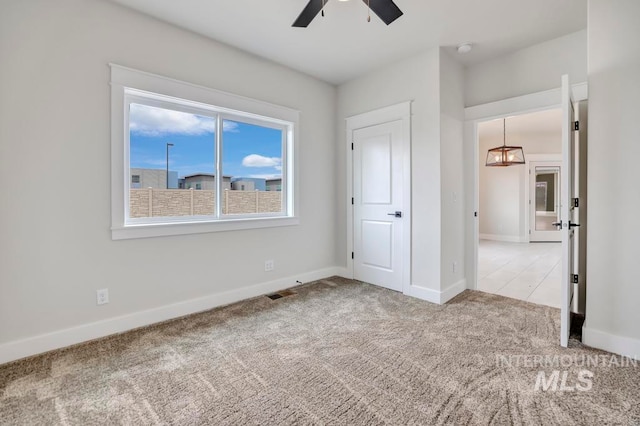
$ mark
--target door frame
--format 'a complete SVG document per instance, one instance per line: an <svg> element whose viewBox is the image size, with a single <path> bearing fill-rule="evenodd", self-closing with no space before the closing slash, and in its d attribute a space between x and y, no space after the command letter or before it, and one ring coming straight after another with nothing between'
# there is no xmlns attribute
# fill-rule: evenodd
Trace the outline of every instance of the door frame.
<svg viewBox="0 0 640 426"><path fill-rule="evenodd" d="M355 130L396 121L402 121L403 171L402 189L403 193L403 225L402 248L403 252L402 283L401 287L404 294L410 287L411 279L411 223L412 219L411 210L411 101L407 101L346 118L346 172L347 240L346 262L348 277L354 279L354 264L352 256L354 248L354 207L352 200L354 196L353 179L353 152L352 147L353 139L352 135Z"/></svg>
<svg viewBox="0 0 640 426"><path fill-rule="evenodd" d="M530 199L533 204L533 198L535 195L531 194L531 180L532 176L531 174L532 168L531 163L550 163L550 165L557 166L560 168L560 172L562 173L562 154L531 154L528 156L525 154L526 161L525 166L525 178L527 179L527 183L525 186L525 211L527 212L525 215L525 231L527 231L525 237L525 242L531 242L531 233L532 229L531 218L531 211L532 205L528 203ZM559 187L559 191L561 191L561 182L558 182Z"/></svg>
<svg viewBox="0 0 640 426"><path fill-rule="evenodd" d="M467 219L466 223L467 229L466 238L467 242L465 253L467 260L466 264L467 288L475 290L478 284L478 263L479 221L476 215L479 211L479 142L478 129L479 123L486 121L547 110L561 108L561 88L559 88L465 108L464 139L464 150L468 152L465 156L465 165L469 173L465 180L466 187L470 189L466 193ZM573 101L578 102L588 99L588 87L586 82L572 85Z"/></svg>

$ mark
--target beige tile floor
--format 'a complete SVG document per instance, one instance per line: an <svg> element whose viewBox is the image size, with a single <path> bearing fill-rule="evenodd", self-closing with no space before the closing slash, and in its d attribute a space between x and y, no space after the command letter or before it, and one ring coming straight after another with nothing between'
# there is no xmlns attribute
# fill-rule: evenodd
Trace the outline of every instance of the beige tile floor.
<svg viewBox="0 0 640 426"><path fill-rule="evenodd" d="M501 295L530 302L559 308L561 300L561 243L515 243L480 240L478 255L478 290Z"/></svg>

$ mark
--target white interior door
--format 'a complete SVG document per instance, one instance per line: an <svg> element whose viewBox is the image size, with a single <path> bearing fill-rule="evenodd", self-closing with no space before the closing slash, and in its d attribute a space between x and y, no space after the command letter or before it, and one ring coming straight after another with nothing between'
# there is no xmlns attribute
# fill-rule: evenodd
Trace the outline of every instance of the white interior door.
<svg viewBox="0 0 640 426"><path fill-rule="evenodd" d="M562 80L562 106L563 112L562 135L562 151L563 155L562 166L563 171L561 189L561 219L560 223L562 238L562 291L561 320L561 346L567 347L570 333L571 319L571 306L574 295L573 277L575 273L574 265L575 247L574 229L575 225L573 198L575 185L574 166L576 155L575 132L574 128L575 116L568 75L563 75Z"/></svg>
<svg viewBox="0 0 640 426"><path fill-rule="evenodd" d="M558 242L562 241L561 230L553 224L560 222L561 218L560 206L562 171L561 162L547 161L530 161L529 166L529 228L530 226L529 239L530 242Z"/></svg>
<svg viewBox="0 0 640 426"><path fill-rule="evenodd" d="M403 159L402 120L367 127L353 130L353 189L354 217L353 221L354 235L354 279L402 292L403 272L403 238L404 214L402 210L403 202Z"/></svg>

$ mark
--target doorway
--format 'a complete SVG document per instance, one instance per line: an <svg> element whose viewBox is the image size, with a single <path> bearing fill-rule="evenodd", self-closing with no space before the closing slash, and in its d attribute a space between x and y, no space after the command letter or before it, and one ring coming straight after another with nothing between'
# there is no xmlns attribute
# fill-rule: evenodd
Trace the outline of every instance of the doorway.
<svg viewBox="0 0 640 426"><path fill-rule="evenodd" d="M411 191L410 122L410 103L408 102L347 118L347 173L348 203L351 207L347 216L348 253L347 264L354 279L398 291L407 292L410 287L411 249Z"/></svg>
<svg viewBox="0 0 640 426"><path fill-rule="evenodd" d="M478 211L479 216L477 289L483 291L530 302L559 308L561 300L561 255L560 236L554 225L559 213L562 148L562 111L556 108L505 117L478 123L478 186L479 190ZM504 143L523 147L526 164L506 167L485 167L485 161L487 150ZM507 132L501 132L503 124Z"/></svg>
<svg viewBox="0 0 640 426"><path fill-rule="evenodd" d="M561 186L562 168L561 161L531 161L529 164L529 191L530 197L528 201L529 227L529 242L561 242L561 232L557 225L560 223L560 206Z"/></svg>
<svg viewBox="0 0 640 426"><path fill-rule="evenodd" d="M586 133L587 109L587 84L583 83L571 86L567 75L562 75L561 88L466 108L465 143L473 155L467 156L466 161L473 175L468 175L467 181L474 189L468 200L469 204L474 206L473 218L469 219L469 228L468 235L472 244L467 248L470 261L468 272L473 288L477 289L479 281L479 225L482 214L479 218L479 174L482 169L478 163L480 152L478 141L479 127L483 122L516 114L524 114L557 108L559 99L562 113L562 152L560 220L558 224L562 230L561 269L560 345L567 347L571 325L571 313L583 314L586 295L586 243L585 239L586 209L586 149L588 137Z"/></svg>

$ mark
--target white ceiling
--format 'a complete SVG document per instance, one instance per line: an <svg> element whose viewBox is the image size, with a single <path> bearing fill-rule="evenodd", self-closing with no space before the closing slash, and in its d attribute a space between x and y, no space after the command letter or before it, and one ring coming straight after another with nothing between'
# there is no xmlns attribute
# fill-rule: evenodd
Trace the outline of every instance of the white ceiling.
<svg viewBox="0 0 640 426"><path fill-rule="evenodd" d="M380 66L437 46L447 46L453 54L458 43L469 41L475 44L473 51L463 56L455 54L463 64L469 65L586 28L587 12L587 0L394 0L405 14L388 27L373 14L369 24L366 19L368 7L360 0L341 1L328 0L324 19L319 14L307 28L291 28L292 24L309 0L111 0L157 18L298 70L334 84L339 84Z"/></svg>

